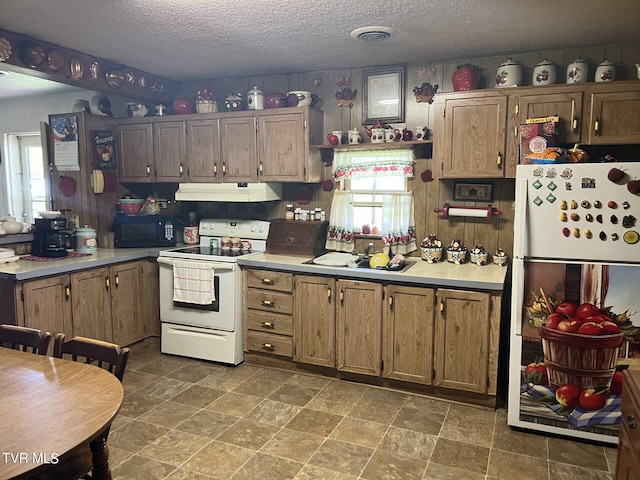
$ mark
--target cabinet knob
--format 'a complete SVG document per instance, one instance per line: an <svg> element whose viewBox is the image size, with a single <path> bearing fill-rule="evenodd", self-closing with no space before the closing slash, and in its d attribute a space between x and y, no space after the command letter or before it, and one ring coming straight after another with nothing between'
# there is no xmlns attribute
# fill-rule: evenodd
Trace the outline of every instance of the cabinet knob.
<svg viewBox="0 0 640 480"><path fill-rule="evenodd" d="M635 429L636 427L635 418L633 414L627 414L626 418L628 426L631 429Z"/></svg>
<svg viewBox="0 0 640 480"><path fill-rule="evenodd" d="M594 123L594 131L595 135L599 136L600 134L600 121L598 117L596 117L596 119Z"/></svg>
<svg viewBox="0 0 640 480"><path fill-rule="evenodd" d="M574 118L572 122L572 131L575 135L576 132L577 134L578 122L577 118Z"/></svg>
<svg viewBox="0 0 640 480"><path fill-rule="evenodd" d="M105 288L108 290L110 287L110 280L108 276L106 276L105 279Z"/></svg>
<svg viewBox="0 0 640 480"><path fill-rule="evenodd" d="M328 288L327 291L327 296L329 303L331 300L332 296L332 292L331 288Z"/></svg>
<svg viewBox="0 0 640 480"><path fill-rule="evenodd" d="M263 300L262 303L263 306L273 307L275 306L275 302L270 300Z"/></svg>
<svg viewBox="0 0 640 480"><path fill-rule="evenodd" d="M223 162L222 165L222 172L223 176L226 175L226 163Z"/></svg>
<svg viewBox="0 0 640 480"><path fill-rule="evenodd" d="M184 171L184 167L181 163L179 166L179 174L182 175L183 175Z"/></svg>
<svg viewBox="0 0 640 480"><path fill-rule="evenodd" d="M149 165L146 166L146 171L147 175L151 175L151 166Z"/></svg>
<svg viewBox="0 0 640 480"><path fill-rule="evenodd" d="M259 164L259 174L262 175L263 173L263 164L261 161Z"/></svg>
<svg viewBox="0 0 640 480"><path fill-rule="evenodd" d="M273 351L275 350L275 346L269 343L264 343L263 342L262 347L267 350Z"/></svg>
<svg viewBox="0 0 640 480"><path fill-rule="evenodd" d="M390 309L393 309L393 297L391 294L388 298L388 305Z"/></svg>
<svg viewBox="0 0 640 480"><path fill-rule="evenodd" d="M266 322L262 322L262 325L264 328L275 329L275 325L274 323L265 321Z"/></svg>
<svg viewBox="0 0 640 480"><path fill-rule="evenodd" d="M214 163L213 170L213 175L216 176L217 176L217 169L218 171L217 163Z"/></svg>
<svg viewBox="0 0 640 480"><path fill-rule="evenodd" d="M272 285L274 283L272 279L267 278L263 278L261 282L262 282L262 284Z"/></svg>
<svg viewBox="0 0 640 480"><path fill-rule="evenodd" d="M115 279L114 277L114 281L116 289L119 287L119 275L116 274Z"/></svg>
<svg viewBox="0 0 640 480"><path fill-rule="evenodd" d="M502 155L499 151L497 157L496 162L497 166L499 169L502 165Z"/></svg>
<svg viewBox="0 0 640 480"><path fill-rule="evenodd" d="M66 284L65 287L65 298L67 302L70 298L71 290L71 286L70 284Z"/></svg>

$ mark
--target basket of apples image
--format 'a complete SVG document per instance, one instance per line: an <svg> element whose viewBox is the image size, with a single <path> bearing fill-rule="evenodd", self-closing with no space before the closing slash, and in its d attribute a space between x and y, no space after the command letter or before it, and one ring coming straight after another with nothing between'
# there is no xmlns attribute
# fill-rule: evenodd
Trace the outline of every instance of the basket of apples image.
<svg viewBox="0 0 640 480"><path fill-rule="evenodd" d="M568 384L579 387L580 391L601 388L608 388L616 370L616 364L624 339L624 334L609 312L601 309L590 303L576 304L569 302L563 302L556 306L552 313L547 316L545 323L539 327L538 332L542 340L545 365L550 386L557 389Z"/></svg>

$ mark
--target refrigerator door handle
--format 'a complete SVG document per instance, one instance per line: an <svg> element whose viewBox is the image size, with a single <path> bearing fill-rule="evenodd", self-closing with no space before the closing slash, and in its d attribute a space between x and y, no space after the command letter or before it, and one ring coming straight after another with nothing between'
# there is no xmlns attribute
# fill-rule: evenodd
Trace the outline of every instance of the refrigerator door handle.
<svg viewBox="0 0 640 480"><path fill-rule="evenodd" d="M521 220L514 225L515 229L514 234L514 258L523 258L526 254L526 231L527 225L523 222L526 218L528 198L528 180L525 178L517 178L516 189L515 218Z"/></svg>
<svg viewBox="0 0 640 480"><path fill-rule="evenodd" d="M512 301L511 305L512 327L512 334L519 337L522 335L522 320L524 300L524 270L525 268L523 259L513 259L512 280Z"/></svg>

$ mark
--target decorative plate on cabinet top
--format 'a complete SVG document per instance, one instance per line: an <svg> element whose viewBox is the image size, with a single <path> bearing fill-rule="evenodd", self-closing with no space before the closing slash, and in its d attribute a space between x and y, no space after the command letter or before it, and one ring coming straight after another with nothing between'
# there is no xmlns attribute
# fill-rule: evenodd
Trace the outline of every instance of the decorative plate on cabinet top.
<svg viewBox="0 0 640 480"><path fill-rule="evenodd" d="M12 49L10 42L5 38L4 37L0 37L0 62L4 61L9 59L10 55L11 55Z"/></svg>
<svg viewBox="0 0 640 480"><path fill-rule="evenodd" d="M83 77L83 65L81 61L79 59L75 57L71 59L70 64L70 74L73 79L77 80Z"/></svg>

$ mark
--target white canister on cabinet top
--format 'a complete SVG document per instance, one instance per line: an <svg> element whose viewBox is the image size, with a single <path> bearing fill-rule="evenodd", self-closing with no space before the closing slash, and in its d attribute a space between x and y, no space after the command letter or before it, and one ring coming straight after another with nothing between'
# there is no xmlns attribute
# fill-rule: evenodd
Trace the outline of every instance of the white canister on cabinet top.
<svg viewBox="0 0 640 480"><path fill-rule="evenodd" d="M573 62L569 64L567 68L567 72L566 83L583 83L587 81L588 75L588 63L584 60L579 57L577 57Z"/></svg>
<svg viewBox="0 0 640 480"><path fill-rule="evenodd" d="M260 110L264 109L264 93L260 90L255 85L252 89L247 92L247 106L248 110Z"/></svg>
<svg viewBox="0 0 640 480"><path fill-rule="evenodd" d="M616 77L616 68L614 64L609 61L610 60L605 59L602 63L600 63L596 69L595 74L595 82L605 82L614 81Z"/></svg>
<svg viewBox="0 0 640 480"><path fill-rule="evenodd" d="M556 83L557 79L556 65L548 60L544 59L534 67L532 77L532 85L551 85Z"/></svg>
<svg viewBox="0 0 640 480"><path fill-rule="evenodd" d="M93 252L97 250L97 235L96 230L85 225L84 227L76 230L74 234L75 236L75 251L82 252Z"/></svg>
<svg viewBox="0 0 640 480"><path fill-rule="evenodd" d="M522 84L522 69L521 65L509 58L498 67L496 75L496 88L509 87L515 87Z"/></svg>

